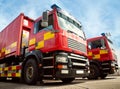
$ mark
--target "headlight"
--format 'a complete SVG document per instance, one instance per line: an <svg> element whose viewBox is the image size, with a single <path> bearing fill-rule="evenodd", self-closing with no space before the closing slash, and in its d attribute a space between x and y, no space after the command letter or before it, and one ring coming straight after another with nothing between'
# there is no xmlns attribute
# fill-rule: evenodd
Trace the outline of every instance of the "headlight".
<svg viewBox="0 0 120 89"><path fill-rule="evenodd" d="M112 61L111 64L112 67L115 67L115 62Z"/></svg>
<svg viewBox="0 0 120 89"><path fill-rule="evenodd" d="M89 61L90 60L86 59L86 65L88 65L89 67L90 63L89 65Z"/></svg>
<svg viewBox="0 0 120 89"><path fill-rule="evenodd" d="M89 65L89 61L90 60L86 59L86 67L89 71L89 67L90 63Z"/></svg>
<svg viewBox="0 0 120 89"><path fill-rule="evenodd" d="M56 56L56 62L67 63L68 61L67 57L65 56Z"/></svg>

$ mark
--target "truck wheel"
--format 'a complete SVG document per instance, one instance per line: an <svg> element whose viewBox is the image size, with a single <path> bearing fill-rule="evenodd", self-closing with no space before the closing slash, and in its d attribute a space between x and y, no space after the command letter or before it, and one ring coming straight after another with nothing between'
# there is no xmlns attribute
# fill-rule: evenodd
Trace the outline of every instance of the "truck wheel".
<svg viewBox="0 0 120 89"><path fill-rule="evenodd" d="M87 78L90 79L97 79L99 76L100 72L99 68L95 65L90 65L90 73Z"/></svg>
<svg viewBox="0 0 120 89"><path fill-rule="evenodd" d="M61 79L63 83L70 83L74 80L76 79L74 78L64 78L62 79Z"/></svg>
<svg viewBox="0 0 120 89"><path fill-rule="evenodd" d="M100 78L101 76L101 79L105 79L107 75L108 74L101 74Z"/></svg>
<svg viewBox="0 0 120 89"><path fill-rule="evenodd" d="M32 58L28 60L25 65L24 70L24 80L27 84L32 85L36 84L38 76L38 68L36 62L33 58Z"/></svg>

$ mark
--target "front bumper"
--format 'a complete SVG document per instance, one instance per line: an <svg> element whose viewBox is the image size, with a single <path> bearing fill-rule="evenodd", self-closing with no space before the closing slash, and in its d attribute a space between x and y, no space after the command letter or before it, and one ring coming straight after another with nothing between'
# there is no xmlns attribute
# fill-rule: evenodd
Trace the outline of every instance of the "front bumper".
<svg viewBox="0 0 120 89"><path fill-rule="evenodd" d="M107 73L108 74L115 74L113 73L117 72L118 68L118 65L116 61L113 61L109 60L111 61L107 61L100 63L102 64L102 68L103 72Z"/></svg>
<svg viewBox="0 0 120 89"><path fill-rule="evenodd" d="M67 62L61 60L61 62L59 61L56 62L56 66L55 77L58 78L72 78L81 77L88 76L89 70L89 62L87 58L83 56L71 53L66 53L63 52L56 54L62 57L66 57L65 56L67 57ZM60 64L61 67L59 67Z"/></svg>
<svg viewBox="0 0 120 89"><path fill-rule="evenodd" d="M117 62L111 62L110 74L113 74L118 71L118 66Z"/></svg>
<svg viewBox="0 0 120 89"><path fill-rule="evenodd" d="M88 76L88 71L84 70L80 70L76 69L78 70L74 69L68 69L70 70L66 69L61 69L57 71L56 72L56 78L72 78L81 77Z"/></svg>

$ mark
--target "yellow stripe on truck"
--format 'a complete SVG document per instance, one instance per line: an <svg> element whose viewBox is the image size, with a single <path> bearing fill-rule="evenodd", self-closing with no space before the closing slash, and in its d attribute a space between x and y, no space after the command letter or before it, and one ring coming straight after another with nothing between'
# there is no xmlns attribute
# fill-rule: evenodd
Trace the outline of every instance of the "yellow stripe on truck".
<svg viewBox="0 0 120 89"><path fill-rule="evenodd" d="M11 52L9 48L8 50L5 50L5 54L9 54Z"/></svg>
<svg viewBox="0 0 120 89"><path fill-rule="evenodd" d="M42 40L38 42L37 43L35 38L34 38L29 41L29 45L34 45L36 46L35 49L39 49L44 47L45 41L50 39L54 38L55 34L51 32L46 32L44 35ZM38 45L35 45L36 43Z"/></svg>
<svg viewBox="0 0 120 89"><path fill-rule="evenodd" d="M0 77L21 77L21 66L19 65L15 66L13 66L0 68Z"/></svg>
<svg viewBox="0 0 120 89"><path fill-rule="evenodd" d="M21 77L21 73L16 73L15 77Z"/></svg>
<svg viewBox="0 0 120 89"><path fill-rule="evenodd" d="M36 39L34 38L29 41L29 45L34 45L36 41Z"/></svg>
<svg viewBox="0 0 120 89"><path fill-rule="evenodd" d="M100 59L100 54L97 54L93 56L93 59Z"/></svg>
<svg viewBox="0 0 120 89"><path fill-rule="evenodd" d="M11 44L10 47L13 48L17 46L17 42L15 42Z"/></svg>
<svg viewBox="0 0 120 89"><path fill-rule="evenodd" d="M0 71L2 71L2 68L0 68Z"/></svg>
<svg viewBox="0 0 120 89"><path fill-rule="evenodd" d="M5 52L6 48L2 48L1 52L3 52L1 53Z"/></svg>
<svg viewBox="0 0 120 89"><path fill-rule="evenodd" d="M48 32L44 34L44 40L48 40L49 39L54 38L54 36L55 34L51 32Z"/></svg>
<svg viewBox="0 0 120 89"><path fill-rule="evenodd" d="M44 47L44 41L40 41L40 43L39 41L36 47L36 49L39 49Z"/></svg>
<svg viewBox="0 0 120 89"><path fill-rule="evenodd" d="M3 73L2 72L1 77L5 77L5 74Z"/></svg>
<svg viewBox="0 0 120 89"><path fill-rule="evenodd" d="M100 54L107 54L108 52L108 50L100 50Z"/></svg>
<svg viewBox="0 0 120 89"><path fill-rule="evenodd" d="M12 66L12 70L16 70L16 66Z"/></svg>
<svg viewBox="0 0 120 89"><path fill-rule="evenodd" d="M88 52L88 56L92 56L92 52Z"/></svg>
<svg viewBox="0 0 120 89"><path fill-rule="evenodd" d="M9 73L8 72L7 77L12 77L12 75L13 74Z"/></svg>
<svg viewBox="0 0 120 89"><path fill-rule="evenodd" d="M5 66L4 71L7 71L8 69L8 67L6 67Z"/></svg>

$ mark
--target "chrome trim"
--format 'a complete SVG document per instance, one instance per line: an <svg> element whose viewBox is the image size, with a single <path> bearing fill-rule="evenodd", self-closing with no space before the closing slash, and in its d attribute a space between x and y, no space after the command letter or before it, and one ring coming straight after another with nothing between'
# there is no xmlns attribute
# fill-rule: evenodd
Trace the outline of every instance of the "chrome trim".
<svg viewBox="0 0 120 89"><path fill-rule="evenodd" d="M78 60L87 61L86 59L82 59L77 57L69 56L67 57L70 58Z"/></svg>
<svg viewBox="0 0 120 89"><path fill-rule="evenodd" d="M73 56L83 58L84 58L86 57L75 54L72 53L69 55Z"/></svg>
<svg viewBox="0 0 120 89"><path fill-rule="evenodd" d="M86 64L79 63L73 62L73 65L78 66L86 66Z"/></svg>
<svg viewBox="0 0 120 89"><path fill-rule="evenodd" d="M45 57L42 59L53 59L55 57L52 56L50 57Z"/></svg>
<svg viewBox="0 0 120 89"><path fill-rule="evenodd" d="M46 69L47 68L54 68L54 66L46 66L42 67Z"/></svg>

